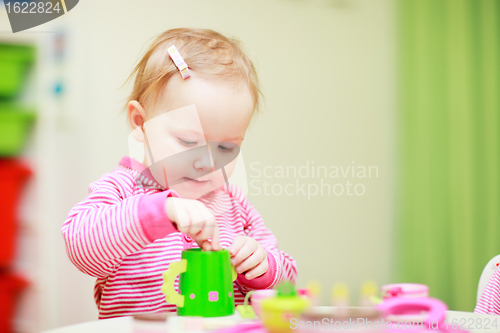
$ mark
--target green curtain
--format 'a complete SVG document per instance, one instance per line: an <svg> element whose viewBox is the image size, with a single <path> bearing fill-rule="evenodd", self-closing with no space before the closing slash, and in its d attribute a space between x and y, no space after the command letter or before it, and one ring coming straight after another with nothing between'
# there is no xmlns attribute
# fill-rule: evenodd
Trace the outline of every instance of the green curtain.
<svg viewBox="0 0 500 333"><path fill-rule="evenodd" d="M500 35L500 0L401 0L397 2L398 27L399 119L399 176L396 268L398 281L429 284L431 296L444 300L452 310L471 311L475 308L477 286L481 272L489 260L500 253Z"/></svg>

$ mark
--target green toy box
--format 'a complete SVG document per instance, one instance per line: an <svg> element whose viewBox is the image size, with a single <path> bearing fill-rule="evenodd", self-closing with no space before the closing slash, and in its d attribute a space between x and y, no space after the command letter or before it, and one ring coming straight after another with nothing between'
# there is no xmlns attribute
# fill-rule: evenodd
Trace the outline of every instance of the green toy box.
<svg viewBox="0 0 500 333"><path fill-rule="evenodd" d="M36 116L35 112L31 109L23 107L17 106L13 104L0 103L0 157L11 156L17 155L22 149L32 123Z"/></svg>
<svg viewBox="0 0 500 333"><path fill-rule="evenodd" d="M16 96L21 89L25 80L27 70L35 58L35 48L31 46L14 44L0 44L0 98L11 98Z"/></svg>

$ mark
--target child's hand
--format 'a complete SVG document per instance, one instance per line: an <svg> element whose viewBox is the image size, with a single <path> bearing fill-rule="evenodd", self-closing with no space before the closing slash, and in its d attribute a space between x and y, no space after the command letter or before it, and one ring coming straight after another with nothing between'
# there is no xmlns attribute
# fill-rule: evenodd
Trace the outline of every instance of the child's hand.
<svg viewBox="0 0 500 333"><path fill-rule="evenodd" d="M232 258L231 263L235 268L237 273L241 274L246 272L245 277L246 279L250 280L262 275L267 272L268 266L267 252L255 239L245 236L236 236L229 250Z"/></svg>
<svg viewBox="0 0 500 333"><path fill-rule="evenodd" d="M219 231L216 220L212 212L201 202L196 200L171 197L166 198L166 208L168 217L176 226L178 230L192 237L202 249L207 251L211 250L215 251L220 250L219 237ZM210 236L211 241L207 240Z"/></svg>

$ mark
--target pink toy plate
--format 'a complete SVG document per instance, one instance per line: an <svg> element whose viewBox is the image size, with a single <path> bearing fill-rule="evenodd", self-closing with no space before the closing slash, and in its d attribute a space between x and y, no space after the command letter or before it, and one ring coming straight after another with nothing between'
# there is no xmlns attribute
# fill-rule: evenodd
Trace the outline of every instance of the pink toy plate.
<svg viewBox="0 0 500 333"><path fill-rule="evenodd" d="M250 322L248 323L242 323L235 326L222 329L215 332L213 333L267 333L267 331L260 322Z"/></svg>

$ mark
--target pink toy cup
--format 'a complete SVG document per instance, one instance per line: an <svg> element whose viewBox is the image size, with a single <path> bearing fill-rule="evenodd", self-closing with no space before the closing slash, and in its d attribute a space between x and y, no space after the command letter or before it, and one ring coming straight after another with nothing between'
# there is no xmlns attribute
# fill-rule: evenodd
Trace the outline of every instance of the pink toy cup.
<svg viewBox="0 0 500 333"><path fill-rule="evenodd" d="M420 284L406 283L400 283L396 284L383 285L381 288L382 299L385 300L398 297L405 298L429 297L429 290L427 285Z"/></svg>
<svg viewBox="0 0 500 333"><path fill-rule="evenodd" d="M274 290L269 290L265 289L267 290L259 290L252 292L251 299L252 307L255 313L259 318L261 314L261 304L262 300L273 297L276 297L278 291Z"/></svg>

